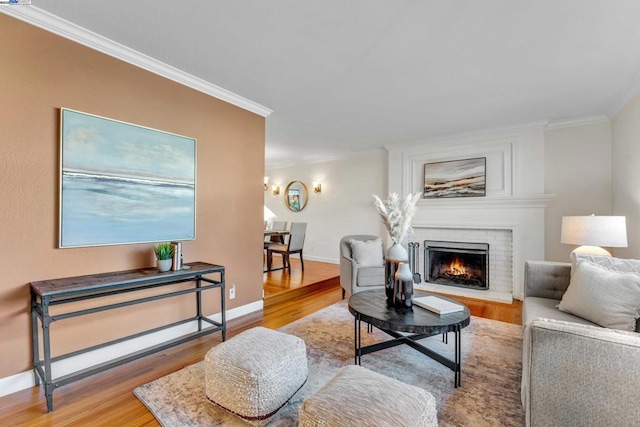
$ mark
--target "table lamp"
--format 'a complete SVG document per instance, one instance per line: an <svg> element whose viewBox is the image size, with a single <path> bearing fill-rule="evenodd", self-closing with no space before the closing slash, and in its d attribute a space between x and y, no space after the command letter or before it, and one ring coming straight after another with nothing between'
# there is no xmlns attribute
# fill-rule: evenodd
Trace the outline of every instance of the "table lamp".
<svg viewBox="0 0 640 427"><path fill-rule="evenodd" d="M626 220L624 216L599 216L592 215L588 216L567 216L562 218L561 237L561 243L575 245L580 245L573 252L596 255L612 256L609 252L601 247L627 247Z"/></svg>

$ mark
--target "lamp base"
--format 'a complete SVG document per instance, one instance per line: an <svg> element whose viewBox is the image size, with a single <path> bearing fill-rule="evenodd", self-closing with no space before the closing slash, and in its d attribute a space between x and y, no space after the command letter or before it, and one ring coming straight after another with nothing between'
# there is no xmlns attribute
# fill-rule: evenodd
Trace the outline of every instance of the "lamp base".
<svg viewBox="0 0 640 427"><path fill-rule="evenodd" d="M610 257L612 256L611 253L601 247L597 246L588 246L584 245L586 246L581 246L573 250L572 253L574 252L582 254L591 255L607 256Z"/></svg>

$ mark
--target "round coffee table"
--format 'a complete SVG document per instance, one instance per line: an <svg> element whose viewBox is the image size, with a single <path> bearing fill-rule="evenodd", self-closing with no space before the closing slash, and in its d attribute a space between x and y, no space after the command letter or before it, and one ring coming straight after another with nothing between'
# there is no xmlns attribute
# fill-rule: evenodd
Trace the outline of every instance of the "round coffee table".
<svg viewBox="0 0 640 427"><path fill-rule="evenodd" d="M437 297L464 306L463 311L441 315L415 305L410 309L398 309L388 304L384 289L376 289L355 293L350 297L348 303L349 309L355 318L354 332L355 364L361 365L361 356L402 344L406 344L454 371L454 385L458 388L461 384L460 376L461 370L461 329L469 325L470 321L470 312L468 308L458 301L439 295ZM443 342L448 343L447 336L452 331L455 335L454 361L416 342L427 337L443 334ZM364 347L361 344L361 321L371 325L390 335L394 339ZM434 294L420 291L413 296L425 296ZM410 333L414 335L403 335L398 332Z"/></svg>

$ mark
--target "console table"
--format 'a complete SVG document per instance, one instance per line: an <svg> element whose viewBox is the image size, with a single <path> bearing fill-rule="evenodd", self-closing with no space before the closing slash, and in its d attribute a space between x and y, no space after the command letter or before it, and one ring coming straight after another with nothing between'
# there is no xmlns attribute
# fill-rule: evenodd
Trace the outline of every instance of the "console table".
<svg viewBox="0 0 640 427"><path fill-rule="evenodd" d="M53 390L61 386L111 368L202 336L221 331L223 342L226 338L225 293L225 270L223 266L199 262L185 264L184 270L160 272L155 268L140 269L39 281L30 283L33 353L33 366L36 386L44 383L48 412L53 410ZM53 322L128 306L186 294L195 294L195 316L183 320L55 357L51 356L50 326ZM182 336L58 378L52 378L51 363L61 360L183 324L197 321L197 330ZM95 299L99 302L102 297L138 291L147 289L163 289L164 293L138 298L116 303L99 305L91 308L50 315L49 308L54 306ZM214 321L202 315L202 292L208 289L220 289L221 311L221 322ZM171 289L171 285L194 281L195 287L179 290ZM38 319L42 327L42 338L43 358L40 360L40 339L38 331ZM204 277L206 275L214 275L215 279Z"/></svg>

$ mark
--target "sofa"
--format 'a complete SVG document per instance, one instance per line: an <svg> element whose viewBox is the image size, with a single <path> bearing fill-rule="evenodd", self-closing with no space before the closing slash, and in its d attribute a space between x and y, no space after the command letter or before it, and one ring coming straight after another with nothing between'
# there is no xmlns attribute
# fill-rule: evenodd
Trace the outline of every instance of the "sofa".
<svg viewBox="0 0 640 427"><path fill-rule="evenodd" d="M640 424L640 335L638 328L639 306L635 295L623 295L624 303L631 306L631 313L636 306L635 331L621 330L601 326L598 322L606 324L608 320L580 310L592 304L574 296L580 290L587 299L597 293L597 298L619 298L616 282L637 293L640 288L640 275L633 271L621 271L574 258L572 263L533 261L526 262L524 276L525 295L523 303L523 360L521 398L526 415L526 426L628 426ZM572 313L563 306L571 291L577 307L573 311L580 312L581 316ZM597 311L616 305L596 300L590 309ZM630 264L626 261L610 258L601 261L605 264ZM586 288L579 285L585 276L588 283ZM629 320L625 319L625 328L630 329ZM638 260L631 270L640 266Z"/></svg>

